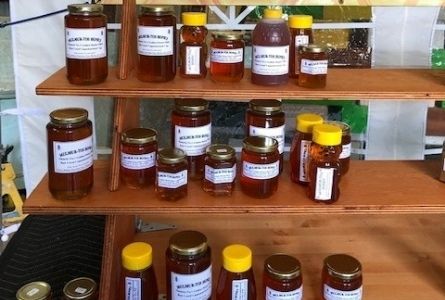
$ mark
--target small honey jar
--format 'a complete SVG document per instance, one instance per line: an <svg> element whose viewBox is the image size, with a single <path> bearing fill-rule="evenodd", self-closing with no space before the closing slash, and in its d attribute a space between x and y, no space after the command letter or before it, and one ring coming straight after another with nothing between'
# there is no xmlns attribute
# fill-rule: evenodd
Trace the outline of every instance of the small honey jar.
<svg viewBox="0 0 445 300"><path fill-rule="evenodd" d="M228 145L219 144L215 144L208 147L206 152L204 177L203 179L202 186L203 190L214 196L218 196L231 195L235 185L236 169L236 163L235 150Z"/></svg>
<svg viewBox="0 0 445 300"><path fill-rule="evenodd" d="M156 180L155 187L157 194L161 199L168 200L177 200L187 195L187 162L185 152L176 148L167 148L159 151L157 159Z"/></svg>
<svg viewBox="0 0 445 300"><path fill-rule="evenodd" d="M322 88L326 86L326 82L328 67L328 58L327 53L325 48L314 44L310 44L302 47L300 55L301 58L300 63L300 73L298 77L298 85L302 87L309 88Z"/></svg>
<svg viewBox="0 0 445 300"><path fill-rule="evenodd" d="M52 295L51 287L48 283L41 281L37 281L35 282L31 282L22 286L17 292L16 295L16 299L19 300L51 300Z"/></svg>

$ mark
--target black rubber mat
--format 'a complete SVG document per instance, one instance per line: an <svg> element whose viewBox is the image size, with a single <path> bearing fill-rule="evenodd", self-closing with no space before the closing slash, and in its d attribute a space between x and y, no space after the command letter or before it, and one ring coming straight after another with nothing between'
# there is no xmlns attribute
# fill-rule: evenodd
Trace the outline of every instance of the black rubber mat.
<svg viewBox="0 0 445 300"><path fill-rule="evenodd" d="M22 285L34 281L45 281L51 285L53 292L53 299L61 299L62 290L65 283L77 277L86 276L94 279L99 284L101 264L105 218L101 216L27 216L19 230L13 237L0 257L0 300L14 300L16 292Z"/></svg>

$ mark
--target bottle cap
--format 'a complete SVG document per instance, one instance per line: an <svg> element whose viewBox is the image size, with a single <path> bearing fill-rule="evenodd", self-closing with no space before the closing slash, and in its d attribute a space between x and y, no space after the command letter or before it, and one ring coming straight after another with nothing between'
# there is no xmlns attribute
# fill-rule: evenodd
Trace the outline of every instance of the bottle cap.
<svg viewBox="0 0 445 300"><path fill-rule="evenodd" d="M87 3L83 4L72 4L68 5L68 12L71 14L78 15L82 15L99 14L103 12L103 6L100 4L90 4Z"/></svg>
<svg viewBox="0 0 445 300"><path fill-rule="evenodd" d="M71 108L67 108L59 109L55 110L50 113L50 119L53 123L61 125L77 124L86 121L88 118L88 111L82 108L78 108L75 107Z"/></svg>
<svg viewBox="0 0 445 300"><path fill-rule="evenodd" d="M167 164L174 164L183 162L186 158L186 154L183 150L176 148L165 148L160 150L159 149L157 156L160 162Z"/></svg>
<svg viewBox="0 0 445 300"><path fill-rule="evenodd" d="M38 282L33 282L26 284L19 289L16 294L16 299L21 300L44 300L48 298L48 297L51 293L51 288L49 284L45 282L41 281L36 281Z"/></svg>
<svg viewBox="0 0 445 300"><path fill-rule="evenodd" d="M187 231L182 231L175 234L170 238L169 243L169 247L171 251L183 256L192 256L197 255L203 253L208 249L207 238L203 233L197 231L189 230L185 230Z"/></svg>
<svg viewBox="0 0 445 300"><path fill-rule="evenodd" d="M305 133L311 133L314 125L322 124L323 122L323 118L319 115L311 113L303 113L305 114L301 114L297 115L296 120L296 130Z"/></svg>
<svg viewBox="0 0 445 300"><path fill-rule="evenodd" d="M270 19L281 19L282 17L282 9L281 7L277 7L275 8L265 8L263 14L263 18Z"/></svg>
<svg viewBox="0 0 445 300"><path fill-rule="evenodd" d="M350 133L350 127L347 123L339 121L326 121L325 124L328 124L337 126L341 128L342 130L342 134L343 136L351 134Z"/></svg>
<svg viewBox="0 0 445 300"><path fill-rule="evenodd" d="M153 14L157 14L161 15L166 14L170 14L174 12L174 8L171 6L142 6L141 9L142 13Z"/></svg>
<svg viewBox="0 0 445 300"><path fill-rule="evenodd" d="M181 16L182 16L182 19L183 25L190 26L205 26L207 22L207 14L202 12L183 12Z"/></svg>
<svg viewBox="0 0 445 300"><path fill-rule="evenodd" d="M250 151L258 153L268 153L276 151L278 148L278 141L275 139L270 137L260 136L248 136L250 137L246 137L243 141L243 148Z"/></svg>
<svg viewBox="0 0 445 300"><path fill-rule="evenodd" d="M123 248L121 258L122 256L122 266L126 269L132 271L136 271L143 270L151 266L152 262L152 248L150 244L142 242L135 242L130 244L129 244Z"/></svg>
<svg viewBox="0 0 445 300"><path fill-rule="evenodd" d="M233 244L224 248L222 253L223 259L223 267L228 271L234 273L240 273L245 272L252 267L252 253L250 249L246 246L239 244Z"/></svg>
<svg viewBox="0 0 445 300"><path fill-rule="evenodd" d="M131 128L133 129L129 129L122 133L121 140L122 142L130 144L137 144L139 145L148 143L153 142L157 140L157 133L155 130L147 128Z"/></svg>
<svg viewBox="0 0 445 300"><path fill-rule="evenodd" d="M290 15L288 19L288 26L291 28L299 28L303 29L308 28L312 28L313 21L313 17L310 15Z"/></svg>
<svg viewBox="0 0 445 300"><path fill-rule="evenodd" d="M265 260L264 267L267 272L275 278L279 280L288 280L293 279L301 275L301 265L299 261L295 258L291 256L283 254L276 254L269 257Z"/></svg>
<svg viewBox="0 0 445 300"><path fill-rule="evenodd" d="M209 146L208 146L206 150L206 154L212 159L220 161L229 160L235 157L235 150L231 146L224 144L213 144Z"/></svg>
<svg viewBox="0 0 445 300"><path fill-rule="evenodd" d="M92 299L95 295L97 290L97 286L96 282L92 279L87 277L80 277L72 280L65 284L63 291L64 296L68 300L87 300Z"/></svg>
<svg viewBox="0 0 445 300"><path fill-rule="evenodd" d="M175 108L181 111L190 112L200 112L205 110L208 109L208 101L198 98L192 98L190 99L176 99L175 102Z"/></svg>
<svg viewBox="0 0 445 300"><path fill-rule="evenodd" d="M362 273L362 268L360 262L355 258L349 255L343 254L335 254L329 256L325 258L324 263L325 268L326 267L327 271L331 276L342 279L346 280L350 280L359 277Z"/></svg>
<svg viewBox="0 0 445 300"><path fill-rule="evenodd" d="M274 99L254 99L249 102L249 108L253 110L254 111L269 114L274 113L281 112L282 108L282 104L281 101Z"/></svg>
<svg viewBox="0 0 445 300"><path fill-rule="evenodd" d="M340 127L333 125L325 124L321 124L319 125L315 125L313 128L313 142L323 146L333 146L340 145L341 143L342 135L342 131Z"/></svg>
<svg viewBox="0 0 445 300"><path fill-rule="evenodd" d="M314 44L310 44L308 45L302 46L301 50L302 52L315 53L322 53L327 51L327 49L328 48L324 47Z"/></svg>

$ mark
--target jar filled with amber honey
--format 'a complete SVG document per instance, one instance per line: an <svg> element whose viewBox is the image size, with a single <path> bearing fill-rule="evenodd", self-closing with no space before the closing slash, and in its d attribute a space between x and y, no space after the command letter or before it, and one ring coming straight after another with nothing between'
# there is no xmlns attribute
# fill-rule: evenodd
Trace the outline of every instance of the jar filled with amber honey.
<svg viewBox="0 0 445 300"><path fill-rule="evenodd" d="M328 59L327 52L325 48L314 44L310 44L301 48L300 57L301 57L300 64L300 73L298 76L298 85L302 87L309 88L323 88L326 86L326 82L328 69Z"/></svg>
<svg viewBox="0 0 445 300"><path fill-rule="evenodd" d="M187 186L188 182L187 177L187 162L185 153L182 150L174 148L168 148L159 150L157 157L156 176L155 189L159 198L166 200L177 200L186 196L187 194Z"/></svg>
<svg viewBox="0 0 445 300"><path fill-rule="evenodd" d="M343 122L337 121L327 121L326 124L329 124L337 126L341 128L342 130L342 139L341 141L342 149L339 157L340 161L340 175L344 175L348 172L350 164L351 150L351 135L350 126L347 124Z"/></svg>
<svg viewBox="0 0 445 300"><path fill-rule="evenodd" d="M313 43L313 34L312 29L313 17L310 15L290 15L288 18L288 25L290 30L291 36L291 40L289 54L289 77L293 78L297 78L300 71L299 60L300 51L301 47L308 45Z"/></svg>
<svg viewBox="0 0 445 300"><path fill-rule="evenodd" d="M16 299L19 300L51 300L52 298L52 292L51 287L48 283L41 281L35 281L37 282L32 282L24 285L17 291L16 295Z"/></svg>
<svg viewBox="0 0 445 300"><path fill-rule="evenodd" d="M96 282L92 279L87 277L80 277L72 280L66 283L63 289L63 300L98 300L98 291Z"/></svg>
<svg viewBox="0 0 445 300"><path fill-rule="evenodd" d="M107 43L107 18L103 11L103 6L99 4L73 4L68 6L68 10L69 14L65 16L65 39L66 65L67 77L70 83L82 85L99 83L104 81L108 74Z"/></svg>
<svg viewBox="0 0 445 300"><path fill-rule="evenodd" d="M215 144L208 147L206 152L204 176L202 184L203 190L214 196L227 196L231 195L235 185L236 171L236 161L235 150L228 145L219 144Z"/></svg>
<svg viewBox="0 0 445 300"><path fill-rule="evenodd" d="M50 122L46 125L47 133L48 167L48 180L49 190L54 198L63 200L76 199L83 197L89 193L93 184L93 146L92 123L88 118L88 111L82 108L66 108L52 111L50 114Z"/></svg>
<svg viewBox="0 0 445 300"><path fill-rule="evenodd" d="M134 128L125 131L121 137L121 163L120 176L122 181L130 188L141 188L153 185L155 181L156 169L157 138L157 134L155 130L146 128Z"/></svg>
<svg viewBox="0 0 445 300"><path fill-rule="evenodd" d="M210 45L210 71L211 79L216 82L236 82L241 80L244 74L244 47L243 34L240 32L217 32L213 34L212 33L213 39Z"/></svg>

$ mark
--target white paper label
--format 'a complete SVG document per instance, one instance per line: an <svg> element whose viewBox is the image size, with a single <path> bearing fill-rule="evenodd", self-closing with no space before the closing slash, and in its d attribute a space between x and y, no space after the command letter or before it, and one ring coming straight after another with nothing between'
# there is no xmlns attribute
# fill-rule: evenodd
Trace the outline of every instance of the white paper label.
<svg viewBox="0 0 445 300"><path fill-rule="evenodd" d="M89 168L93 165L93 140L92 135L88 137L77 141L67 142L53 142L54 164L55 172L58 173L64 173L62 174L80 172Z"/></svg>
<svg viewBox="0 0 445 300"><path fill-rule="evenodd" d="M241 280L233 280L232 283L232 295L231 300L248 300L248 279L243 279Z"/></svg>
<svg viewBox="0 0 445 300"><path fill-rule="evenodd" d="M201 47L199 46L186 46L185 65L185 73L189 75L199 75L200 73L200 53Z"/></svg>
<svg viewBox="0 0 445 300"><path fill-rule="evenodd" d="M142 300L141 291L141 279L139 278L126 277L125 280L125 300Z"/></svg>
<svg viewBox="0 0 445 300"><path fill-rule="evenodd" d="M171 272L171 290L172 300L206 300L211 297L212 287L212 268L211 266L200 273L189 275L180 274Z"/></svg>
<svg viewBox="0 0 445 300"><path fill-rule="evenodd" d="M134 155L121 152L121 166L127 169L136 170L141 170L153 167L155 166L156 157L156 153L152 152L147 154Z"/></svg>
<svg viewBox="0 0 445 300"><path fill-rule="evenodd" d="M230 183L231 183L235 180L236 174L236 165L235 165L231 168L229 168L215 169L207 165L205 165L205 179L215 184Z"/></svg>
<svg viewBox="0 0 445 300"><path fill-rule="evenodd" d="M243 169L242 171L244 176L254 179L270 179L275 177L278 176L279 172L279 161L273 162L275 163L265 164L256 164L244 161L243 164Z"/></svg>
<svg viewBox="0 0 445 300"><path fill-rule="evenodd" d="M211 143L211 123L203 126L197 127L186 127L175 125L175 147L180 149L185 152L187 156L197 156L205 154L205 150Z"/></svg>
<svg viewBox="0 0 445 300"><path fill-rule="evenodd" d="M303 286L301 286L301 287L295 290L287 292L283 292L277 291L268 287L266 287L266 300L301 300L303 295Z"/></svg>
<svg viewBox="0 0 445 300"><path fill-rule="evenodd" d="M351 143L344 145L342 145L342 151L339 158L342 159L347 158L351 156Z"/></svg>
<svg viewBox="0 0 445 300"><path fill-rule="evenodd" d="M72 59L95 59L102 58L106 57L106 51L107 53L106 44L106 27L99 27L101 28L85 29L79 29L67 28L65 29L66 39L66 57Z"/></svg>
<svg viewBox="0 0 445 300"><path fill-rule="evenodd" d="M210 50L210 60L211 62L222 63L239 63L243 61L243 48L228 49L212 48Z"/></svg>
<svg viewBox="0 0 445 300"><path fill-rule="evenodd" d="M342 291L335 289L331 287L326 284L324 284L324 299L329 300L361 300L362 298L362 287L352 291Z"/></svg>
<svg viewBox="0 0 445 300"><path fill-rule="evenodd" d="M308 172L309 168L309 164L311 141L307 140L303 140L301 141L300 152L300 161L299 180L302 182L309 182L309 176Z"/></svg>
<svg viewBox="0 0 445 300"><path fill-rule="evenodd" d="M315 199L318 200L330 200L332 195L333 182L334 176L334 168L317 168L317 173L315 185Z"/></svg>
<svg viewBox="0 0 445 300"><path fill-rule="evenodd" d="M173 33L173 26L138 26L137 32L138 36L138 54L146 56L166 56L173 55L174 44Z"/></svg>
<svg viewBox="0 0 445 300"><path fill-rule="evenodd" d="M264 136L274 138L278 141L278 149L280 154L284 152L285 132L285 125L279 126L280 127L267 128L257 127L250 125L249 128L249 132L250 136Z"/></svg>
<svg viewBox="0 0 445 300"><path fill-rule="evenodd" d="M157 172L157 184L159 187L170 188L177 188L179 187L187 184L187 170L185 170L175 173L161 172Z"/></svg>
<svg viewBox="0 0 445 300"><path fill-rule="evenodd" d="M83 294L89 290L86 288L81 287L77 287L74 291L75 291L75 293L79 294Z"/></svg>
<svg viewBox="0 0 445 300"><path fill-rule="evenodd" d="M253 73L261 75L281 75L288 74L289 54L289 46L282 46L270 47L253 45L252 70Z"/></svg>
<svg viewBox="0 0 445 300"><path fill-rule="evenodd" d="M35 295L40 292L40 289L36 288L33 288L27 292L26 295L31 297Z"/></svg>
<svg viewBox="0 0 445 300"><path fill-rule="evenodd" d="M300 67L301 73L309 74L314 75L327 74L328 66L328 60L315 60L303 59L302 58Z"/></svg>
<svg viewBox="0 0 445 300"><path fill-rule="evenodd" d="M298 35L296 36L295 37L295 45L296 51L298 51L298 47L303 46L305 46L309 44L309 36L307 35Z"/></svg>

